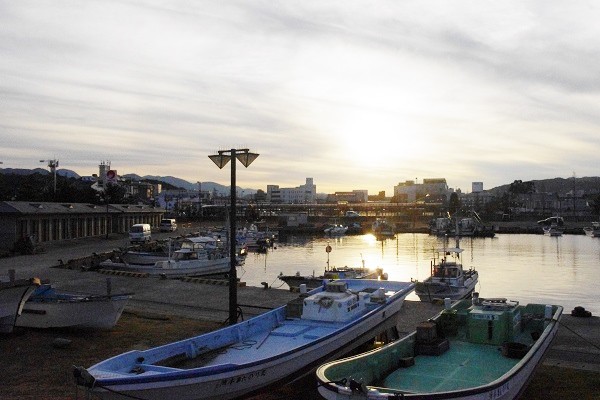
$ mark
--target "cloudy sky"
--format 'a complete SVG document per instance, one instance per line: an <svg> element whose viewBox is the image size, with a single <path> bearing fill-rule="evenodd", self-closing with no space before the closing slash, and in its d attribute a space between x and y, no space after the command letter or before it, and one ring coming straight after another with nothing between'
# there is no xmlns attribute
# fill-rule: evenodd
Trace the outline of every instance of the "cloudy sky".
<svg viewBox="0 0 600 400"><path fill-rule="evenodd" d="M39 159L60 159L60 167L86 175L96 173L100 162L106 159L119 174L172 175L191 181L229 182L229 167L221 171L206 157L217 150L247 147L261 156L246 170L238 163L238 186L266 190L267 183L294 188L312 176L320 193L367 188L372 195L383 189L391 196L394 185L408 180L445 177L451 187L470 192L472 181L483 181L486 189L517 180L600 176L600 3L581 1L320 1L241 1L0 0L0 160L5 168L32 168L41 166Z"/></svg>

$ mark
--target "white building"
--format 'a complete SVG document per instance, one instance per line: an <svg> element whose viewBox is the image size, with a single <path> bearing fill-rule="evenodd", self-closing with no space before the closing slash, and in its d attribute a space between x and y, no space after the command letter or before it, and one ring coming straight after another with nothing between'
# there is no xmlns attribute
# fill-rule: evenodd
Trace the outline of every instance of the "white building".
<svg viewBox="0 0 600 400"><path fill-rule="evenodd" d="M423 179L422 184L418 184L411 180L408 180L395 186L394 187L394 196L397 202L404 203L429 200L428 201L447 201L452 191L452 190L448 188L445 178L433 178L429 179Z"/></svg>
<svg viewBox="0 0 600 400"><path fill-rule="evenodd" d="M316 203L316 186L313 182L313 178L306 178L306 184L293 188L281 188L277 185L268 185L266 198L267 202L275 203L296 204L307 204Z"/></svg>

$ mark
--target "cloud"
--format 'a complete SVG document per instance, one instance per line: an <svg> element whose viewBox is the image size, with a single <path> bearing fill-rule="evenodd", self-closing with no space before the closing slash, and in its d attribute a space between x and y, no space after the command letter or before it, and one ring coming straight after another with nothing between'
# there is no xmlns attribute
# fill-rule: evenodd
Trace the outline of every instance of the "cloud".
<svg viewBox="0 0 600 400"><path fill-rule="evenodd" d="M269 183L295 187L311 176L323 191L362 189L391 191L392 186L409 178L446 177L450 186L470 189L471 181L484 181L486 188L524 178L546 177L596 174L599 71L598 7L594 4L549 2L433 1L332 2L238 1L229 2L91 1L80 4L59 0L48 4L25 0L0 4L0 99L0 140L5 166L26 167L50 156L62 159L60 164L83 173L94 173L100 161L109 159L119 171L177 176L193 181L225 181L229 177L211 164L206 156L219 148L249 147L262 155L240 178L264 190Z"/></svg>

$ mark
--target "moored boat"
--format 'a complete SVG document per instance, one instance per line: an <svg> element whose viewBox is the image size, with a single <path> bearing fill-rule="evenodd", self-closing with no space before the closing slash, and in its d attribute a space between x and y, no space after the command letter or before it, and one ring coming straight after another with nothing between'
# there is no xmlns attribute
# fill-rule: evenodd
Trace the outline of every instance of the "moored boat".
<svg viewBox="0 0 600 400"><path fill-rule="evenodd" d="M119 270L140 273L146 273L152 276L176 277L221 274L229 273L230 267L230 260L223 246L220 246L218 241L211 237L190 237L182 241L179 249L174 251L165 258L149 264L138 264L108 260L104 261L99 264L100 268Z"/></svg>
<svg viewBox="0 0 600 400"><path fill-rule="evenodd" d="M447 298L454 300L462 299L468 296L473 292L478 281L478 272L474 269L464 270L460 257L463 250L459 247L459 242L457 238L455 248L442 248L437 251L430 264L430 276L422 281L415 281L416 285L415 292L421 301L428 301L441 300Z"/></svg>
<svg viewBox="0 0 600 400"><path fill-rule="evenodd" d="M547 236L557 237L562 236L565 229L564 219L558 216L554 216L543 220L538 221L537 223L542 226L543 233Z"/></svg>
<svg viewBox="0 0 600 400"><path fill-rule="evenodd" d="M176 399L231 399L259 392L272 385L287 383L314 370L321 363L341 356L372 338L378 333L394 327L404 299L414 288L414 283L365 280L338 280L300 296L297 300L253 318L213 332L147 350L136 350L113 357L86 369L81 367L73 370L77 384L85 388L89 395L99 398L113 398Z"/></svg>
<svg viewBox="0 0 600 400"><path fill-rule="evenodd" d="M591 226L587 226L583 228L584 233L588 236L593 237L600 237L600 222L593 222L592 221Z"/></svg>
<svg viewBox="0 0 600 400"><path fill-rule="evenodd" d="M373 222L372 227L372 231L375 236L382 238L392 237L395 236L395 231L393 226L385 220L379 218Z"/></svg>
<svg viewBox="0 0 600 400"><path fill-rule="evenodd" d="M90 329L110 329L114 327L121 315L127 302L132 294L115 294L97 295L71 292L56 289L49 284L43 284L32 293L23 306L22 312L16 321L16 326L35 328L67 328Z"/></svg>
<svg viewBox="0 0 600 400"><path fill-rule="evenodd" d="M287 275L279 274L278 278L283 281L289 286L290 290L296 290L303 284L305 284L307 288L312 289L322 286L324 280L345 279L370 279L387 280L388 276L383 270L382 268L370 269L365 267L363 262L363 267L327 267L322 275L317 276L313 275L302 275L298 272L294 275Z"/></svg>
<svg viewBox="0 0 600 400"><path fill-rule="evenodd" d="M412 334L373 351L322 365L316 372L320 394L328 400L358 399L453 399L474 400L495 399L502 400L515 399L522 393L535 369L540 363L557 332L559 319L562 313L562 307L557 305L531 304L523 306L505 299L477 299L473 301L461 300L431 320L421 323Z"/></svg>

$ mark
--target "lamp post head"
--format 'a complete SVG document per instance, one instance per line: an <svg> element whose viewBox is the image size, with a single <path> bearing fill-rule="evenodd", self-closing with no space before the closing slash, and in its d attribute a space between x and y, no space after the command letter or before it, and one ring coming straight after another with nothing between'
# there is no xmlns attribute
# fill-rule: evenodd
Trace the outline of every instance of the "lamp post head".
<svg viewBox="0 0 600 400"><path fill-rule="evenodd" d="M252 153L246 150L247 151L241 152L243 153L236 154L236 157L246 168L260 155L256 153Z"/></svg>
<svg viewBox="0 0 600 400"><path fill-rule="evenodd" d="M235 157L247 168L260 154L250 152L249 149L233 149L229 150L222 150L218 151L218 154L208 156L221 170L231 159L233 154L235 154Z"/></svg>
<svg viewBox="0 0 600 400"><path fill-rule="evenodd" d="M215 155L209 155L208 157L221 169L231 160L231 156L223 154L223 152L219 150L219 153Z"/></svg>

